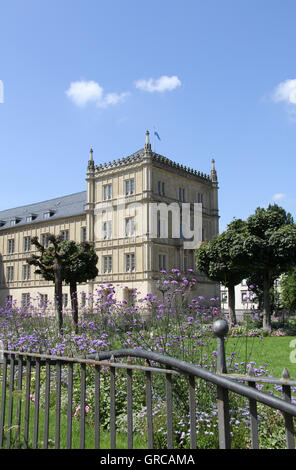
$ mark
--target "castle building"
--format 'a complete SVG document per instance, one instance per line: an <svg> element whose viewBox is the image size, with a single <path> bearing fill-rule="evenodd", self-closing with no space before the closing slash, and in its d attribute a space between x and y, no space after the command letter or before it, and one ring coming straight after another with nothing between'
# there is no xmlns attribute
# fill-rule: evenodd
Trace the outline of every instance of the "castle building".
<svg viewBox="0 0 296 470"><path fill-rule="evenodd" d="M36 236L45 247L48 242L47 237L49 233L62 236L64 240L87 241L94 245L98 258L98 275L96 279L79 286L80 303L83 307L88 294L93 294L98 286L107 283L112 284L119 299L127 298L135 287L144 297L149 291L157 294L157 280L162 270L180 269L182 273L195 268L194 250L204 240L209 240L218 234L218 184L214 161L209 175L200 172L174 162L152 151L147 130L144 148L127 157L108 163L96 165L91 148L86 175L86 191L12 209L0 211L0 305L9 300L26 304L32 299L40 299L42 303L53 301L54 295L53 283L44 280L26 260L36 249L31 244L31 237ZM195 294L206 298L219 297L219 285L210 281L201 273L196 273L197 285ZM70 306L68 285L63 287L64 306Z"/></svg>

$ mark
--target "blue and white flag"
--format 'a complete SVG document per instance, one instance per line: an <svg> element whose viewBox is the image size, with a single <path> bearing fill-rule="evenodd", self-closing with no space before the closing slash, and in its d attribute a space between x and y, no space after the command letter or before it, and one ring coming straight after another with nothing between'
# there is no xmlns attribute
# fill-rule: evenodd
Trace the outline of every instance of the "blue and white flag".
<svg viewBox="0 0 296 470"><path fill-rule="evenodd" d="M158 138L159 142L161 140L159 134L155 131L154 130L154 135Z"/></svg>

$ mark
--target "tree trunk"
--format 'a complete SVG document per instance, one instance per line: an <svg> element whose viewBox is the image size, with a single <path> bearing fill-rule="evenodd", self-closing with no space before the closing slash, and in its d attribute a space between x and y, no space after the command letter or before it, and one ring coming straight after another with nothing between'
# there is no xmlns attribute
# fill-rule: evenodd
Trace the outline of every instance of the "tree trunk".
<svg viewBox="0 0 296 470"><path fill-rule="evenodd" d="M70 282L70 294L71 298L72 316L73 322L76 334L78 331L78 308L77 289L77 284L74 280L73 282Z"/></svg>
<svg viewBox="0 0 296 470"><path fill-rule="evenodd" d="M229 314L230 322L235 325L237 321L236 322L235 303L235 286L233 285L229 285L228 287L229 305Z"/></svg>
<svg viewBox="0 0 296 470"><path fill-rule="evenodd" d="M269 273L264 274L263 285L263 330L269 331L270 333L271 329L271 317L270 319L271 312L270 291L271 285L271 281Z"/></svg>
<svg viewBox="0 0 296 470"><path fill-rule="evenodd" d="M62 333L63 323L63 314L62 293L62 269L61 262L57 259L56 258L54 262L55 292L55 310L58 327L59 332Z"/></svg>

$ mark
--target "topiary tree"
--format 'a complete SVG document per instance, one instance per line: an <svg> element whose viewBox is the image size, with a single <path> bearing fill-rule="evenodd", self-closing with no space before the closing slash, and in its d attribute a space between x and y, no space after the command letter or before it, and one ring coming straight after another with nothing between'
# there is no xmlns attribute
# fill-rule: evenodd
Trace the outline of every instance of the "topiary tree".
<svg viewBox="0 0 296 470"><path fill-rule="evenodd" d="M45 248L38 240L38 237L32 237L31 242L37 249L40 253L40 255L33 254L27 261L28 264L36 266L38 268L35 272L40 275L46 280L54 282L55 290L55 309L58 328L59 332L62 332L63 324L62 286L63 278L62 270L63 272L63 259L65 254L62 245L61 246L62 241L61 237L49 234L48 239L50 246Z"/></svg>
<svg viewBox="0 0 296 470"><path fill-rule="evenodd" d="M196 260L197 268L204 273L211 280L221 283L228 288L229 302L229 315L232 323L236 324L235 301L235 286L239 283L247 276L248 272L245 267L249 256L244 244L245 240L246 226L245 222L238 218L228 225L227 230L210 241L202 244L200 248L196 250Z"/></svg>
<svg viewBox="0 0 296 470"><path fill-rule="evenodd" d="M70 288L72 312L72 316L75 329L77 332L78 318L77 283L86 282L95 278L98 273L97 266L98 258L91 244L85 242L81 243L77 243L73 241L63 241L60 236L49 235L48 240L51 245L47 248L43 247L38 241L37 237L32 238L32 243L36 246L41 255L33 255L27 260L28 264L34 265L38 268L35 272L42 275L44 279L55 282L55 303L56 313L59 331L61 332L63 324L62 286L64 282L69 284Z"/></svg>
<svg viewBox="0 0 296 470"><path fill-rule="evenodd" d="M290 268L295 263L296 251L296 226L294 225L292 216L279 206L275 204L269 205L267 209L261 208L257 208L254 214L249 217L246 222L247 230L245 243L249 251L252 255L251 263L249 267L249 271L255 273L257 280L257 288L262 288L263 296L263 329L271 331L271 291L275 279ZM252 280L252 273L250 276Z"/></svg>
<svg viewBox="0 0 296 470"><path fill-rule="evenodd" d="M72 311L72 317L76 332L77 331L78 325L78 309L77 288L77 284L86 282L94 279L98 274L97 264L98 258L92 245L89 242L77 243L73 241L64 242L63 247L65 251L65 262L63 265L63 279L70 287L70 291Z"/></svg>

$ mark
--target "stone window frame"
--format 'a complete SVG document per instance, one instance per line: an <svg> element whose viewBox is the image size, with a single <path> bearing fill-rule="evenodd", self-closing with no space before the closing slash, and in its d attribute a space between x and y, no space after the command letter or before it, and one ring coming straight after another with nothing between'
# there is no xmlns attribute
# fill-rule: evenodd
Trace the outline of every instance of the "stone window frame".
<svg viewBox="0 0 296 470"><path fill-rule="evenodd" d="M132 273L136 271L136 256L134 252L130 252L132 253L125 253L125 272L127 272Z"/></svg>
<svg viewBox="0 0 296 470"><path fill-rule="evenodd" d="M15 238L9 238L7 241L7 249L9 254L11 254L15 252Z"/></svg>

